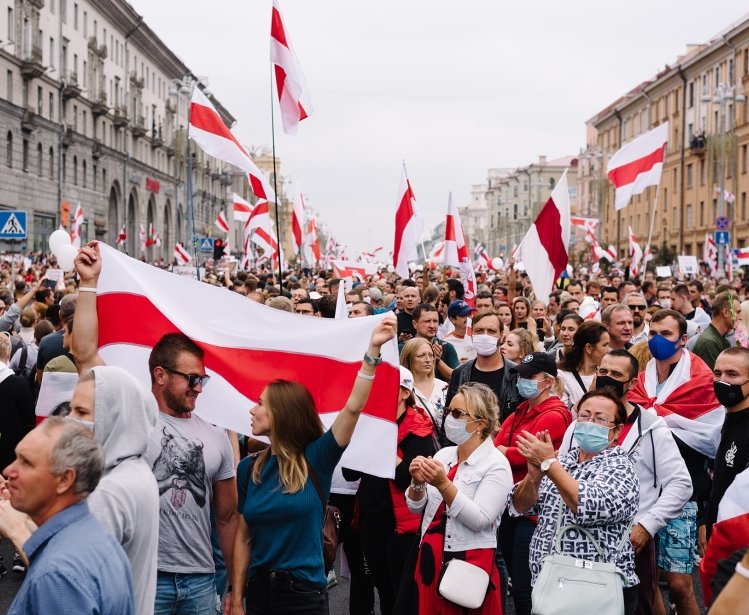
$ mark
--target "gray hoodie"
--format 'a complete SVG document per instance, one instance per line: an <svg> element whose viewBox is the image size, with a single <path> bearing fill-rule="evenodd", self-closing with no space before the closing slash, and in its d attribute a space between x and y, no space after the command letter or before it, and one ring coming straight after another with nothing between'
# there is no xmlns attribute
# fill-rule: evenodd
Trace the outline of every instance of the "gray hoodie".
<svg viewBox="0 0 749 615"><path fill-rule="evenodd" d="M93 515L109 529L125 550L131 565L137 615L153 615L156 588L158 532L158 489L153 473L142 457L148 445L150 434L156 424L158 413L157 405L152 393L124 369L112 366L100 366L93 369L95 377L95 435L103 447L105 455L105 473L94 492L87 499Z"/></svg>

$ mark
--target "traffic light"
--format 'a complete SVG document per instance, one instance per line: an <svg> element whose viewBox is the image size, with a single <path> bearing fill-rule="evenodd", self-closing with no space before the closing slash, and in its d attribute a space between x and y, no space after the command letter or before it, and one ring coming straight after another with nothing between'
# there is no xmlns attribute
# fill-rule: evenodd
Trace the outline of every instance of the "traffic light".
<svg viewBox="0 0 749 615"><path fill-rule="evenodd" d="M221 238L214 239L213 252L213 256L214 260L218 261L223 257L224 247L224 242Z"/></svg>

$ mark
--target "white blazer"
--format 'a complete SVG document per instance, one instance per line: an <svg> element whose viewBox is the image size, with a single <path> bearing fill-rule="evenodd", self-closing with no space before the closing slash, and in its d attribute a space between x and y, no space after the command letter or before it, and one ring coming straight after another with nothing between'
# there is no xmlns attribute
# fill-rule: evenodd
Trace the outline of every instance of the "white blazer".
<svg viewBox="0 0 749 615"><path fill-rule="evenodd" d="M453 482L458 491L452 505L448 507L444 542L446 551L462 551L478 548L497 548L496 531L506 506L508 495L513 486L511 469L506 457L494 447L492 438L488 438L459 466ZM415 513L424 513L421 528L422 538L443 499L438 489L427 483L425 497L417 501L411 500L406 491L406 499L409 509ZM442 448L433 458L442 463L448 473L457 462L457 446Z"/></svg>

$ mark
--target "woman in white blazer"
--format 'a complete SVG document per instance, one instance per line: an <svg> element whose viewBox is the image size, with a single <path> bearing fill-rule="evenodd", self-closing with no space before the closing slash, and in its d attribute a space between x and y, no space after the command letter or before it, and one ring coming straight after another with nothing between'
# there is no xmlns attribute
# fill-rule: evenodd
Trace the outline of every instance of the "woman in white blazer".
<svg viewBox="0 0 749 615"><path fill-rule="evenodd" d="M501 603L499 573L495 565L496 531L513 484L509 461L492 445L499 426L497 399L492 390L484 384L470 383L460 387L446 411L445 428L447 438L458 445L441 449L433 458L416 457L410 465L411 485L406 494L407 505L412 512L423 514L419 551L414 580L418 591L419 614L501 613ZM442 598L438 592L442 569L452 559L462 559L485 570L489 575L490 581L482 607L469 611Z"/></svg>

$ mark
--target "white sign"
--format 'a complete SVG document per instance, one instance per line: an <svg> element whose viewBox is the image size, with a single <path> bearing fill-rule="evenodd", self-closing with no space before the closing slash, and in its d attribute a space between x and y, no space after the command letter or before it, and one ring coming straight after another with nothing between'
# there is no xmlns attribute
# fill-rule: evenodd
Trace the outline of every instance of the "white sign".
<svg viewBox="0 0 749 615"><path fill-rule="evenodd" d="M699 272L699 268L696 256L690 255L680 255L678 257L679 269L683 275L695 275Z"/></svg>
<svg viewBox="0 0 749 615"><path fill-rule="evenodd" d="M46 279L52 281L58 282L64 279L64 273L62 269L55 269L51 268L46 270Z"/></svg>
<svg viewBox="0 0 749 615"><path fill-rule="evenodd" d="M672 276L672 272L670 266L656 266L656 276L659 278L668 278Z"/></svg>
<svg viewBox="0 0 749 615"><path fill-rule="evenodd" d="M172 272L180 276L196 280L196 267L192 266L173 266ZM201 267L200 266L199 271L201 281L205 275L205 268Z"/></svg>

